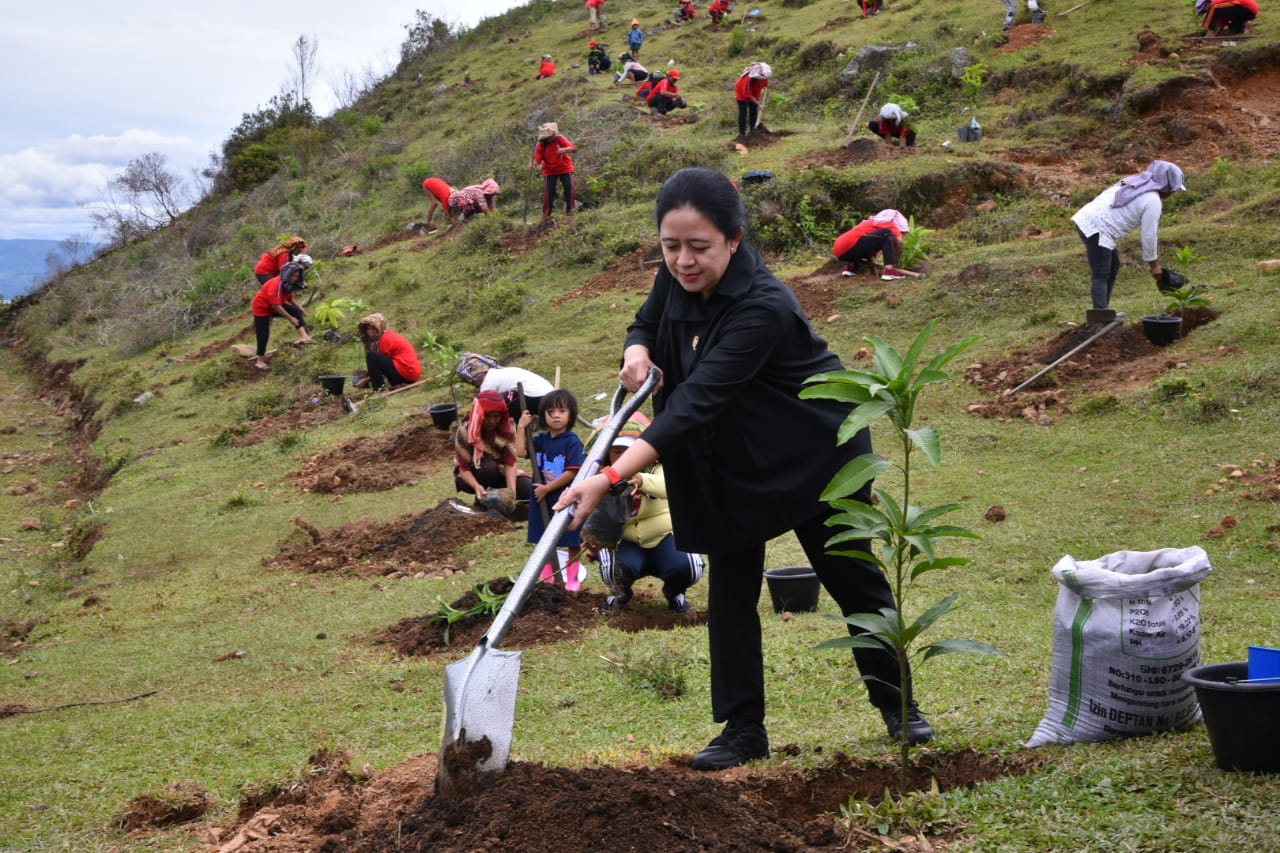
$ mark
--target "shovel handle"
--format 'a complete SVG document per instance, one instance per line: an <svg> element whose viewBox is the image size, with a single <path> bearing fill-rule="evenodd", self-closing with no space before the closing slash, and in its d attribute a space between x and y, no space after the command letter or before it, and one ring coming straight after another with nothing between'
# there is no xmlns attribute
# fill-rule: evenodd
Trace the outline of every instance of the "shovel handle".
<svg viewBox="0 0 1280 853"><path fill-rule="evenodd" d="M476 646L497 649L505 637L516 614L520 611L536 583L542 567L548 560L571 520L573 508L569 507L555 512L489 629ZM574 485L596 473L600 463L622 426L640 407L661 379L661 372L653 367L642 385L625 404L619 405L619 400L626 390L621 385L615 394L612 413L606 425L597 436L586 456L584 463L573 480Z"/></svg>

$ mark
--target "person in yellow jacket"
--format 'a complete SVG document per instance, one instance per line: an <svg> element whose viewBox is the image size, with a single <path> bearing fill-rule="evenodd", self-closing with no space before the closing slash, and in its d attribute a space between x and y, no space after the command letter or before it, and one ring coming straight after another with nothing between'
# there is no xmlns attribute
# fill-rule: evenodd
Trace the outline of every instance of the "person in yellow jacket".
<svg viewBox="0 0 1280 853"><path fill-rule="evenodd" d="M605 609L620 610L633 598L633 583L641 577L651 576L660 578L670 609L680 614L693 610L685 595L688 588L699 581L704 573L705 561L703 555L686 553L676 548L668 506L666 485L660 462L631 478L631 504L629 517L623 529L621 540L615 549L601 549L596 554L602 579L612 592L605 601ZM634 418L623 425L610 448L610 460L614 461L639 438L645 425Z"/></svg>

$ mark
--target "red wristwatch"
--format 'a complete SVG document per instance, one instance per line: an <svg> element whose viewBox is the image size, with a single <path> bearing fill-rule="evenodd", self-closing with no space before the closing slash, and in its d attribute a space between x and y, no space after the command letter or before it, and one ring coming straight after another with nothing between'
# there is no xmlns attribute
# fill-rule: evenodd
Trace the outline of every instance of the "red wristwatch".
<svg viewBox="0 0 1280 853"><path fill-rule="evenodd" d="M611 466L606 466L600 469L600 473L602 474L607 478L611 485L615 486L622 482L623 477Z"/></svg>

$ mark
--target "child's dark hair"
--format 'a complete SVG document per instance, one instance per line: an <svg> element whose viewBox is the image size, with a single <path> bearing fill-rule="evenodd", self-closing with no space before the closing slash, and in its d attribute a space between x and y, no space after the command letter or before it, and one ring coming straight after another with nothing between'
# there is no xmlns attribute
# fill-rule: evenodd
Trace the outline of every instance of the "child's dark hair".
<svg viewBox="0 0 1280 853"><path fill-rule="evenodd" d="M660 227L663 219L669 211L686 207L690 207L702 214L728 239L736 238L740 230L745 230L747 222L745 206L738 191L726 176L712 169L697 167L680 169L666 181L659 192L656 205L656 223Z"/></svg>
<svg viewBox="0 0 1280 853"><path fill-rule="evenodd" d="M550 429L546 419L546 413L553 409L567 409L570 414L569 422L565 431L574 429L578 418L578 404L575 397L570 391L563 389L554 389L542 397L538 412L539 426L544 429Z"/></svg>

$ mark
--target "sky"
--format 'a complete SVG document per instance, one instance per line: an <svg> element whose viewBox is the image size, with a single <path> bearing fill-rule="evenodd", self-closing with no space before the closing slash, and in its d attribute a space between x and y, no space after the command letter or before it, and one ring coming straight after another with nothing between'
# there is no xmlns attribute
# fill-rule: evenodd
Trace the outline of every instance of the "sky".
<svg viewBox="0 0 1280 853"><path fill-rule="evenodd" d="M92 238L94 225L86 206L105 199L107 185L129 162L153 151L164 154L168 171L190 181L244 117L282 91L297 65L291 48L301 34L318 43L312 105L321 116L333 113L344 72L363 77L369 70L381 77L394 68L407 29L419 9L452 25L469 26L525 2L521 0L389 0L362 3L349 0L316 0L289 4L268 0L219 0L204 4L177 4L155 0L38 0L10 5L0 26L0 240Z"/></svg>

